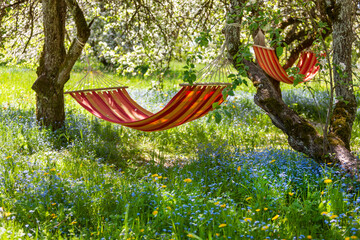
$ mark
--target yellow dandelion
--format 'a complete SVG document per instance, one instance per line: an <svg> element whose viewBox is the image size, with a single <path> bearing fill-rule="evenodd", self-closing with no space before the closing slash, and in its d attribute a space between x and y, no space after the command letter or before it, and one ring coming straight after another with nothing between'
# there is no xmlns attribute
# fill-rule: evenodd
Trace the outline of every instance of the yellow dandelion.
<svg viewBox="0 0 360 240"><path fill-rule="evenodd" d="M6 211L3 215L5 216L3 217L8 217L13 213L7 212Z"/></svg>
<svg viewBox="0 0 360 240"><path fill-rule="evenodd" d="M244 200L248 201L252 199L252 197L248 197Z"/></svg>
<svg viewBox="0 0 360 240"><path fill-rule="evenodd" d="M350 237L345 237L345 240L350 240Z"/></svg>
<svg viewBox="0 0 360 240"><path fill-rule="evenodd" d="M323 191L321 191L321 195L322 195L326 192Z"/></svg>
<svg viewBox="0 0 360 240"><path fill-rule="evenodd" d="M165 208L169 209L167 210L171 210L173 209L169 206Z"/></svg>
<svg viewBox="0 0 360 240"><path fill-rule="evenodd" d="M333 163L331 162L326 163L329 165L330 165Z"/></svg>
<svg viewBox="0 0 360 240"><path fill-rule="evenodd" d="M267 211L269 209L265 207L264 210L265 211Z"/></svg>
<svg viewBox="0 0 360 240"><path fill-rule="evenodd" d="M7 156L6 159L8 159L12 158L12 156Z"/></svg>
<svg viewBox="0 0 360 240"><path fill-rule="evenodd" d="M216 205L217 205L221 204L218 202L213 203Z"/></svg>
<svg viewBox="0 0 360 240"><path fill-rule="evenodd" d="M333 219L338 217L338 215L334 215L330 216L330 219Z"/></svg>
<svg viewBox="0 0 360 240"><path fill-rule="evenodd" d="M356 236L351 236L350 239L358 239L358 237Z"/></svg>
<svg viewBox="0 0 360 240"><path fill-rule="evenodd" d="M226 206L226 204L222 204L221 206L220 204L220 207L225 208Z"/></svg>
<svg viewBox="0 0 360 240"><path fill-rule="evenodd" d="M251 222L252 220L252 218L244 218L244 221L247 222Z"/></svg>
<svg viewBox="0 0 360 240"><path fill-rule="evenodd" d="M183 180L185 181L183 182L190 183L193 181L189 178Z"/></svg>
<svg viewBox="0 0 360 240"><path fill-rule="evenodd" d="M291 196L293 196L295 194L291 192L287 193Z"/></svg>
<svg viewBox="0 0 360 240"><path fill-rule="evenodd" d="M326 184L332 183L332 180L330 179L325 179L324 182Z"/></svg>
<svg viewBox="0 0 360 240"><path fill-rule="evenodd" d="M195 236L191 234L188 234L187 237L191 238L195 238Z"/></svg>
<svg viewBox="0 0 360 240"><path fill-rule="evenodd" d="M152 174L154 175L151 175L151 177L158 177L160 175L156 174Z"/></svg>
<svg viewBox="0 0 360 240"><path fill-rule="evenodd" d="M275 215L272 219L273 221L279 218L279 215Z"/></svg>
<svg viewBox="0 0 360 240"><path fill-rule="evenodd" d="M329 213L325 211L320 213L322 214L320 215L327 215Z"/></svg>
<svg viewBox="0 0 360 240"><path fill-rule="evenodd" d="M163 177L163 179L167 179L167 177Z"/></svg>
<svg viewBox="0 0 360 240"><path fill-rule="evenodd" d="M156 210L151 213L155 216L158 214L158 210L157 212Z"/></svg>
<svg viewBox="0 0 360 240"><path fill-rule="evenodd" d="M268 163L273 163L277 160L273 159L275 160L272 160Z"/></svg>
<svg viewBox="0 0 360 240"><path fill-rule="evenodd" d="M165 185L160 186L163 188L164 188L168 187Z"/></svg>
<svg viewBox="0 0 360 240"><path fill-rule="evenodd" d="M77 223L78 222L74 221L69 224L69 225L73 225Z"/></svg>
<svg viewBox="0 0 360 240"><path fill-rule="evenodd" d="M264 226L260 229L265 230L266 230L270 227L268 226Z"/></svg>
<svg viewBox="0 0 360 240"><path fill-rule="evenodd" d="M215 234L217 237L221 235L218 233Z"/></svg>
<svg viewBox="0 0 360 240"><path fill-rule="evenodd" d="M226 224L220 224L219 227L220 228L226 227L228 225Z"/></svg>
<svg viewBox="0 0 360 240"><path fill-rule="evenodd" d="M240 172L241 170L241 166L238 166L237 171Z"/></svg>
<svg viewBox="0 0 360 240"><path fill-rule="evenodd" d="M56 205L58 203L51 203L52 206Z"/></svg>
<svg viewBox="0 0 360 240"><path fill-rule="evenodd" d="M46 172L47 173L44 173L45 176L50 174Z"/></svg>
<svg viewBox="0 0 360 240"><path fill-rule="evenodd" d="M257 212L258 212L262 211L259 209L254 210Z"/></svg>
<svg viewBox="0 0 360 240"><path fill-rule="evenodd" d="M140 232L144 232L144 229L140 229Z"/></svg>
<svg viewBox="0 0 360 240"><path fill-rule="evenodd" d="M307 239L312 239L312 237L313 236L309 235L308 234Z"/></svg>
<svg viewBox="0 0 360 240"><path fill-rule="evenodd" d="M161 179L162 179L162 176L159 176L156 178Z"/></svg>
<svg viewBox="0 0 360 240"><path fill-rule="evenodd" d="M54 168L50 169L50 171L57 171L55 170L57 169Z"/></svg>

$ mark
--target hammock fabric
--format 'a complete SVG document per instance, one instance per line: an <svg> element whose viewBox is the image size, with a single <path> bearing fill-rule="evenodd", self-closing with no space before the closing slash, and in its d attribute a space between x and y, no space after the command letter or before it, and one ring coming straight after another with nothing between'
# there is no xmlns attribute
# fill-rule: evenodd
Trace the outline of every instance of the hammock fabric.
<svg viewBox="0 0 360 240"><path fill-rule="evenodd" d="M268 48L256 45L253 46L255 54L257 60L260 66L268 75L277 80L289 84L293 84L294 80L293 77L289 77L285 70L281 66L275 52L274 48ZM311 52L303 52L298 62L297 66L299 69L299 74L304 75L302 83L311 80L315 76L318 71L320 67L316 65L318 62L315 54Z"/></svg>
<svg viewBox="0 0 360 240"><path fill-rule="evenodd" d="M203 116L213 109L212 104L216 102L220 104L224 101L222 92L226 85L197 85L187 86L182 86L182 88L162 110L154 114L146 110L136 103L129 95L125 87L110 89L85 90L68 92L79 104L92 114L101 119L135 129L148 132L166 130L194 120Z"/></svg>

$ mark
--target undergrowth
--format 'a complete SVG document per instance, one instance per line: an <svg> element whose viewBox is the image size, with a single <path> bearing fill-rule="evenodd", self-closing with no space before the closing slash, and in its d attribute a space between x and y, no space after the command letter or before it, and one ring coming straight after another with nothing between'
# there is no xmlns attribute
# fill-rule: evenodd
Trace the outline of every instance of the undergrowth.
<svg viewBox="0 0 360 240"><path fill-rule="evenodd" d="M35 118L34 95L30 88L35 76L35 72L19 69L0 68L0 239L235 239L359 239L360 184L342 173L333 163L320 165L303 155L289 149L284 135L272 125L268 117L253 102L253 89L241 89L223 105L232 115L224 116L220 124L216 124L211 116L162 132L145 133L97 120L78 106L70 97L66 97L66 128L55 131L38 127ZM165 91L153 91L135 81L128 92L142 105L155 112L177 92L171 79ZM317 107L306 92L295 89L283 91L285 101L296 110L315 121L321 121L323 113L313 114ZM359 130L358 119L354 126L353 141L355 150L358 142ZM316 94L322 107L325 94L317 90Z"/></svg>

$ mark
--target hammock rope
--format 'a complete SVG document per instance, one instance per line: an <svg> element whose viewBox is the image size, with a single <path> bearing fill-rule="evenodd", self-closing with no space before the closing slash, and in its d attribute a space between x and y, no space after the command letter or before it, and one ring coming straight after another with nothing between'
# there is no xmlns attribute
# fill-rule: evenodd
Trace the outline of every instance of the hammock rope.
<svg viewBox="0 0 360 240"><path fill-rule="evenodd" d="M74 86L65 93L70 95L85 109L95 116L106 121L119 124L123 126L132 128L137 130L149 132L166 130L200 118L213 110L213 103L221 104L224 100L222 91L232 83L226 82L228 74L234 73L231 63L225 54L226 43L224 43L220 50L220 54L211 62L198 72L197 76L197 80L202 82L191 84L186 83L180 84L181 88L179 92L174 96L166 106L155 114L143 108L133 100L127 91L127 86L99 88L89 88L89 86L101 86L102 83L106 86L114 86L119 85L117 81L104 77L104 75L95 71L89 67L85 76Z"/></svg>
<svg viewBox="0 0 360 240"><path fill-rule="evenodd" d="M255 54L257 60L261 68L270 76L278 81L283 82L289 84L294 84L294 77L289 77L284 68L280 64L274 49L256 45L253 46ZM320 67L317 63L318 63L317 58L315 53L309 52L303 52L300 57L297 66L299 69L299 74L303 75L302 82L306 82L314 78L318 71Z"/></svg>

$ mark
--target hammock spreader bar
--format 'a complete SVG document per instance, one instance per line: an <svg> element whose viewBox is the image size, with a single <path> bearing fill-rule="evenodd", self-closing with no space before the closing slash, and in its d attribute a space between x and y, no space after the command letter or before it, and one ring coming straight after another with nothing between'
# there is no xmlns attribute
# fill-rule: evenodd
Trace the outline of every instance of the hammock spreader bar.
<svg viewBox="0 0 360 240"><path fill-rule="evenodd" d="M144 109L133 100L127 92L125 87L121 87L110 90L101 91L91 90L69 92L70 95L83 107L92 114L101 119L135 129L149 132L169 129L197 119L203 116L213 109L212 105L216 102L220 104L224 101L222 92L226 85L203 85L183 86L180 90L162 110L154 114Z"/></svg>
<svg viewBox="0 0 360 240"><path fill-rule="evenodd" d="M294 80L293 77L289 77L285 70L281 66L275 52L274 48L268 48L256 45L253 46L255 54L257 60L261 68L269 75L273 78L284 83L293 84ZM311 52L303 52L298 62L297 66L300 74L304 75L303 82L309 81L315 76L318 71L320 67L316 65L318 62L315 54Z"/></svg>

